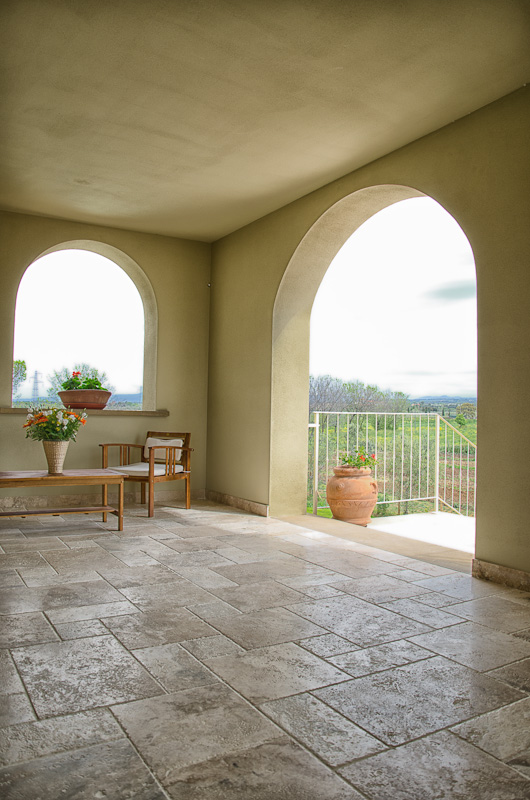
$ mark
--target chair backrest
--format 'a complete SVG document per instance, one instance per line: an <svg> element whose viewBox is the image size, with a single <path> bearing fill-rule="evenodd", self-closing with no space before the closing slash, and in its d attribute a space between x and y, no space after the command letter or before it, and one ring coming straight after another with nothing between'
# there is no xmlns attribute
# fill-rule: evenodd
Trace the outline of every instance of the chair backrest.
<svg viewBox="0 0 530 800"><path fill-rule="evenodd" d="M189 448L190 446L191 433L189 432L147 431L146 442L142 455L142 461L149 461L149 448L155 446L155 461L165 461L167 450L161 450L156 453L156 444L169 445L169 444ZM184 465L189 462L189 451L177 451L175 462Z"/></svg>

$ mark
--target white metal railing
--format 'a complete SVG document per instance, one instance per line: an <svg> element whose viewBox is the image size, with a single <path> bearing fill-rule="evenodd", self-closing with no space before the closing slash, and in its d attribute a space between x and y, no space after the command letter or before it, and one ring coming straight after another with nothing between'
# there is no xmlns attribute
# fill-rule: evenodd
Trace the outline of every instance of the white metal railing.
<svg viewBox="0 0 530 800"><path fill-rule="evenodd" d="M316 515L320 508L327 508L325 488L333 467L339 464L343 456L363 446L369 454L375 454L377 462L375 477L378 482L378 505L392 503L405 503L415 501L433 501L435 512L442 505L461 515L474 516L476 489L476 445L437 413L426 413L338 412L316 411L308 428L314 433L310 436L308 502Z"/></svg>

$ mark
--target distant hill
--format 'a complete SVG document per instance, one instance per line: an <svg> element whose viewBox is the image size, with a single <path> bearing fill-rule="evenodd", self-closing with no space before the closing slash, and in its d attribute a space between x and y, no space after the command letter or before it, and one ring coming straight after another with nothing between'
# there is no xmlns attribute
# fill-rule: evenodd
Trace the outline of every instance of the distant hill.
<svg viewBox="0 0 530 800"><path fill-rule="evenodd" d="M416 403L433 403L458 404L467 402L476 404L476 397L449 396L445 395L438 395L436 396L424 396L416 398L411 398L409 402Z"/></svg>

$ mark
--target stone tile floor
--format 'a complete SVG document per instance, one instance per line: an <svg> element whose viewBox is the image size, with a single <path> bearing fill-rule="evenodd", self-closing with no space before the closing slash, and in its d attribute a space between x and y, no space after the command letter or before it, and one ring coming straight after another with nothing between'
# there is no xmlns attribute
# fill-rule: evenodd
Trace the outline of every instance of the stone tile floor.
<svg viewBox="0 0 530 800"><path fill-rule="evenodd" d="M357 800L427 800L519 800L530 797L530 595L476 579L457 571L278 520L259 518L202 502L189 511L158 506L154 519L148 520L143 509L129 508L123 533L94 516L18 518L0 520L0 763L0 796L6 800L163 800Z"/></svg>

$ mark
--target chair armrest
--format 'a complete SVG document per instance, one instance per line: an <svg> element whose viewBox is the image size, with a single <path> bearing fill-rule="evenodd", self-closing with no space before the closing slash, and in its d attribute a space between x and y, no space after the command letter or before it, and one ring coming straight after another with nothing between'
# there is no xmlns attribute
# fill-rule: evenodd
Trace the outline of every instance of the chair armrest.
<svg viewBox="0 0 530 800"><path fill-rule="evenodd" d="M105 443L101 444L100 442L99 446L102 447L112 447L116 446L123 447L136 447L143 448L144 446L143 444L123 443Z"/></svg>

